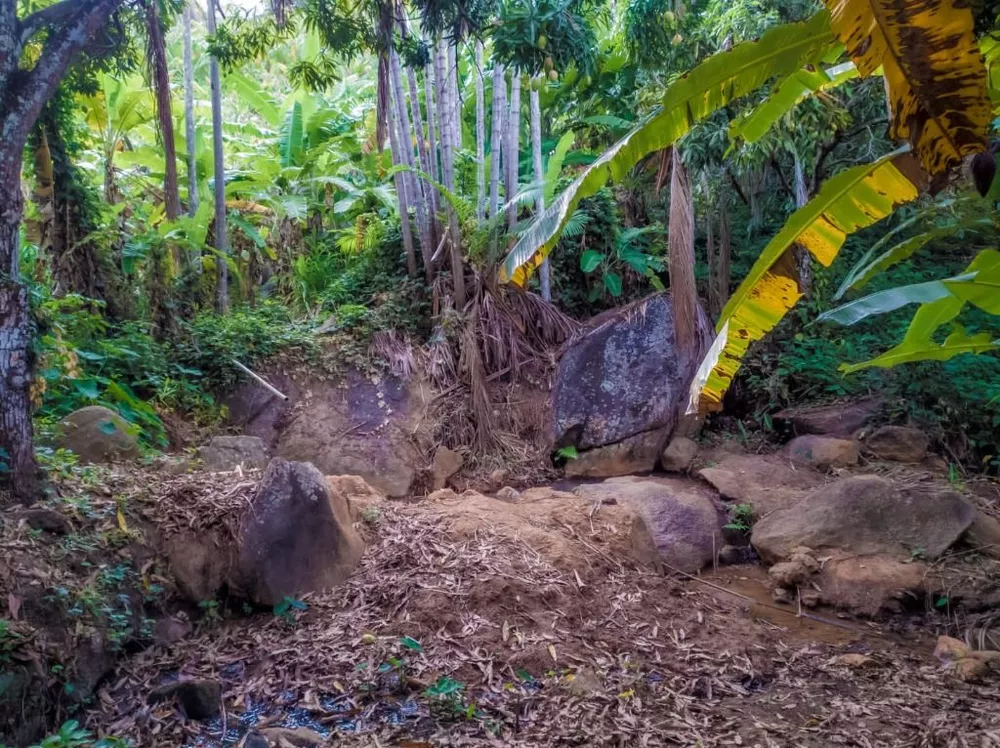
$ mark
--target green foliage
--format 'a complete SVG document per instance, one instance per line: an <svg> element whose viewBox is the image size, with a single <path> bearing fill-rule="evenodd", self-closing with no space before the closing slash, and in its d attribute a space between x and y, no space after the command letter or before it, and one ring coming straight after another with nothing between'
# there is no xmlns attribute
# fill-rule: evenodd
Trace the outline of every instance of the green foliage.
<svg viewBox="0 0 1000 748"><path fill-rule="evenodd" d="M729 507L729 522L723 527L747 533L751 530L756 519L756 515L753 506L748 503L740 503Z"/></svg>
<svg viewBox="0 0 1000 748"><path fill-rule="evenodd" d="M95 740L91 732L81 727L77 720L70 720L62 724L58 732L45 738L40 743L36 744L31 748L127 748L128 743L122 739L112 737Z"/></svg>

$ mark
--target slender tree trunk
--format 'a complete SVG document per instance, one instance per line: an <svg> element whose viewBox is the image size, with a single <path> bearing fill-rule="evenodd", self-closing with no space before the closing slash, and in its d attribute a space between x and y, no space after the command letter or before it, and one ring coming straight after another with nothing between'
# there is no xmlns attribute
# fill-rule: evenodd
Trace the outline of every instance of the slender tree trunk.
<svg viewBox="0 0 1000 748"><path fill-rule="evenodd" d="M541 146L541 121L539 92L533 87L529 91L530 111L530 119L532 158L535 184L538 190L538 197L536 201L536 216L544 212L545 208L544 183L544 177ZM539 275L541 296L546 302L551 302L551 274L549 261L547 257L541 265Z"/></svg>
<svg viewBox="0 0 1000 748"><path fill-rule="evenodd" d="M0 461L7 467L0 476L0 484L8 479L15 499L28 503L41 497L41 474L34 457L30 398L32 327L27 290L20 281L19 260L19 227L23 212L23 201L20 178L22 149L0 154L0 451Z"/></svg>
<svg viewBox="0 0 1000 748"><path fill-rule="evenodd" d="M495 217L499 210L500 179L505 130L504 115L506 104L506 84L503 66L498 63L493 67L493 86L491 128L490 198L489 211L489 217Z"/></svg>
<svg viewBox="0 0 1000 748"><path fill-rule="evenodd" d="M408 121L404 121L406 103L402 100L400 86L397 82L399 69L398 60L394 51L390 49L390 90L391 100L388 120L391 150L394 164L404 166L412 166L411 161L412 152L408 140ZM420 197L415 190L416 183L411 179L412 173L397 171L394 176L397 192L408 274L412 277L417 275L416 255L409 220L409 205L411 201L419 205ZM418 230L423 231L418 215Z"/></svg>
<svg viewBox="0 0 1000 748"><path fill-rule="evenodd" d="M475 67L473 74L475 84L476 106L476 163L477 185L477 217L481 222L485 216L486 201L485 184L485 111L483 71L483 46L481 41L476 41L475 46Z"/></svg>
<svg viewBox="0 0 1000 748"><path fill-rule="evenodd" d="M811 255L803 245L797 245L794 253L798 264L799 284L801 293L807 297L811 294L813 276ZM796 207L801 208L808 203L809 197L803 165L797 153L793 151L793 164Z"/></svg>
<svg viewBox="0 0 1000 748"><path fill-rule="evenodd" d="M694 216L690 184L681 160L679 151L675 148L673 152L670 197L668 252L668 264L676 346L684 356L693 357L698 354L697 311L697 294L694 271Z"/></svg>
<svg viewBox="0 0 1000 748"><path fill-rule="evenodd" d="M428 152L428 145L425 139L423 121L419 98L419 93L415 71L409 66L406 70L414 130L417 142L420 167L426 174L432 175L431 158ZM422 179L430 242L432 246L429 252L432 253L437 234L436 223L436 216L438 209L436 188ZM433 276L432 269L428 263L425 270L429 284ZM426 263L430 260L430 253L424 258Z"/></svg>
<svg viewBox="0 0 1000 748"><path fill-rule="evenodd" d="M708 185L708 180L702 172L702 181L705 188L706 200L708 204L705 213L706 264L708 269L708 300L710 310L714 318L718 307L717 288L717 258L715 248L714 214L715 210L711 200Z"/></svg>
<svg viewBox="0 0 1000 748"><path fill-rule="evenodd" d="M451 106L454 112L452 119L452 148L458 150L462 149L462 119L461 102L459 94L459 85L460 73L458 65L458 48L457 43L449 46L449 65L450 97Z"/></svg>
<svg viewBox="0 0 1000 748"><path fill-rule="evenodd" d="M713 310L716 320L729 297L729 293L731 270L731 236L728 207L728 190L722 186L718 200L719 227L718 248L716 264L716 277L715 281L716 287L717 309Z"/></svg>
<svg viewBox="0 0 1000 748"><path fill-rule="evenodd" d="M199 205L196 141L196 131L194 105L194 83L191 24L192 19L191 0L186 0L183 12L183 59L184 81L185 131L187 156L188 214L193 217L197 212ZM194 247L191 251L190 265L194 272L200 275L202 270L201 247Z"/></svg>
<svg viewBox="0 0 1000 748"><path fill-rule="evenodd" d="M508 203L507 216L508 230L513 230L516 226L518 215L518 207L514 199L518 191L519 168L520 101L520 74L516 67L511 70L511 86L510 103L507 120L507 145L504 154L504 161L506 168L506 199Z"/></svg>
<svg viewBox="0 0 1000 748"><path fill-rule="evenodd" d="M228 246L225 185L225 170L223 144L223 128L220 71L218 61L213 55L210 60L210 67L214 162L214 190L215 210L214 231L217 254L216 261L216 309L219 314L227 313L229 307L228 288L228 267L226 263L228 256ZM216 0L209 0L207 17L209 34L214 34L216 29Z"/></svg>
<svg viewBox="0 0 1000 748"><path fill-rule="evenodd" d="M390 65L391 81L398 122L401 149L406 164L412 169L417 168L417 159L414 155L413 142L410 119L407 111L401 64L395 50L390 50ZM408 193L414 205L420 238L422 255L425 263L429 266L432 253L430 220L428 216L429 208L423 181L412 171L405 174L408 185ZM419 122L419 105L416 110Z"/></svg>
<svg viewBox="0 0 1000 748"><path fill-rule="evenodd" d="M442 169L445 187L454 192L455 184L453 166L452 125L455 110L451 105L445 70L448 55L445 41L439 38L435 60L435 78L438 85L438 118L441 131L441 139ZM461 253L461 234L457 216L452 205L448 201L447 208L449 226L450 262L453 278L455 308L460 311L464 308L466 301L464 270Z"/></svg>
<svg viewBox="0 0 1000 748"><path fill-rule="evenodd" d="M433 79L435 72L432 65L428 64L424 70L425 98L428 120L429 157L431 161L431 168L430 173L436 181L443 183L439 150L440 136L440 125L437 121L437 109L435 93L435 83Z"/></svg>
<svg viewBox="0 0 1000 748"><path fill-rule="evenodd" d="M145 17L159 128L163 146L165 163L164 188L164 199L166 216L170 220L176 219L181 212L178 183L178 177L171 105L170 81L163 30L157 9L157 0L145 0Z"/></svg>

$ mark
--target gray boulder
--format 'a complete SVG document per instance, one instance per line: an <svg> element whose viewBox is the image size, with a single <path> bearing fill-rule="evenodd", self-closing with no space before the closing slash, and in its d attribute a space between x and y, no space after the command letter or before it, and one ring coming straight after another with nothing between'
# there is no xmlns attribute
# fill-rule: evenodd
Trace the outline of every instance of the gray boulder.
<svg viewBox="0 0 1000 748"><path fill-rule="evenodd" d="M833 437L814 435L804 435L795 438L786 446L786 452L793 462L810 466L823 471L836 467L844 467L857 464L859 460L859 452L856 443L852 440Z"/></svg>
<svg viewBox="0 0 1000 748"><path fill-rule="evenodd" d="M233 573L233 585L255 603L269 606L304 593L332 588L346 581L359 563L365 544L353 525L349 497L331 484L312 464L274 458L265 472L255 498L242 517L238 558Z"/></svg>
<svg viewBox="0 0 1000 748"><path fill-rule="evenodd" d="M939 556L958 540L972 524L977 514L975 509L958 494L950 491L899 490L887 479L874 476L856 476L843 479L820 487L791 507L772 512L755 523L751 537L752 543L765 561L773 563L787 558L792 549L803 546L817 550L834 549L856 554L877 554L905 558L916 555L932 558Z"/></svg>
<svg viewBox="0 0 1000 748"><path fill-rule="evenodd" d="M881 459L909 463L919 462L926 457L929 445L928 438L923 432L915 428L889 425L877 429L866 441L867 448L877 457Z"/></svg>
<svg viewBox="0 0 1000 748"><path fill-rule="evenodd" d="M598 483L579 486L575 491L578 496L593 501L615 501L633 511L632 542L638 558L643 561L693 574L713 563L714 555L724 544L721 533L721 517L709 491L687 481L664 478L651 479L615 478Z"/></svg>
<svg viewBox="0 0 1000 748"><path fill-rule="evenodd" d="M205 469L211 472L228 472L233 471L240 467L246 469L256 469L263 470L268 465L268 458L266 449L262 439L254 436L216 436L210 441L209 445L201 447L197 450L198 457L202 460Z"/></svg>
<svg viewBox="0 0 1000 748"><path fill-rule="evenodd" d="M582 335L569 344L559 363L554 386L552 435L556 448L573 446L582 451L614 444L643 433L658 433L656 449L642 465L645 470L652 469L666 440L676 425L681 403L687 401L689 383L699 355L684 356L676 349L671 305L668 294L656 294L638 303L598 316ZM710 328L707 319L701 312L704 344L708 343ZM600 471L586 474L600 475Z"/></svg>
<svg viewBox="0 0 1000 748"><path fill-rule="evenodd" d="M68 415L60 424L56 442L58 447L67 449L75 453L83 463L101 464L138 458L140 454L136 429L114 411L102 406L87 406Z"/></svg>
<svg viewBox="0 0 1000 748"><path fill-rule="evenodd" d="M776 426L787 428L797 435L805 435L810 434L832 436L850 436L870 423L877 414L883 403L880 398L869 398L861 400L826 405L790 408L774 414L773 421Z"/></svg>

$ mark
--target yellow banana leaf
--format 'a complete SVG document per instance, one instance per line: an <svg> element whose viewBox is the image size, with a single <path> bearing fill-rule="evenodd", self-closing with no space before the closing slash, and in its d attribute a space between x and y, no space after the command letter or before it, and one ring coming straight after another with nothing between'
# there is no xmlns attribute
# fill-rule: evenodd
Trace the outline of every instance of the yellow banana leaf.
<svg viewBox="0 0 1000 748"><path fill-rule="evenodd" d="M827 267L831 264L848 236L885 218L899 205L914 200L919 194L925 180L916 160L907 150L893 153L872 163L848 169L826 181L820 191L811 201L791 215L783 228L767 245L747 276L722 310L717 327L718 336L701 364L692 384L688 412L718 410L750 344L766 335L800 298L799 275L793 252L794 245L804 246L817 261Z"/></svg>
<svg viewBox="0 0 1000 748"><path fill-rule="evenodd" d="M523 235L504 261L500 274L501 281L524 285L530 275L543 261L558 239L580 201L596 193L609 179L620 180L644 157L673 144L699 121L729 103L756 90L773 78L787 75L809 64L815 64L835 45L827 11L821 11L805 22L788 24L770 29L759 40L736 45L730 50L717 53L674 82L666 92L661 110L622 138L582 172L554 201Z"/></svg>
<svg viewBox="0 0 1000 748"><path fill-rule="evenodd" d="M969 5L953 0L825 0L831 15L831 26L862 75L869 75L881 66L887 83L892 114L891 136L910 142L924 169L932 176L945 172L965 156L985 150L991 110L987 87L987 74L973 30L973 17Z"/></svg>

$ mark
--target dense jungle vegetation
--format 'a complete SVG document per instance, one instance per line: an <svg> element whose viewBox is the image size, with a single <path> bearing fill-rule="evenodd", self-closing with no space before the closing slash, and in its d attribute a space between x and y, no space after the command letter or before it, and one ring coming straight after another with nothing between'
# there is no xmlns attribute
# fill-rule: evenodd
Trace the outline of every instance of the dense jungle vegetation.
<svg viewBox="0 0 1000 748"><path fill-rule="evenodd" d="M958 468L996 472L1000 462L1000 362L994 316L1000 309L992 127L997 101L995 7L938 0L907 0L890 14L879 0L694 0L417 0L411 3L272 0L271 5L163 0L0 0L0 466L15 497L29 500L38 494L38 469L73 459L50 448L53 427L76 407L104 403L125 416L150 451L168 448L177 416L207 427L224 420L220 398L241 374L234 361L253 367L275 356L360 366L389 365L398 346L424 347L433 366L470 385L492 377L514 377L532 355L566 338L566 318L582 320L665 288L673 292L678 343L693 347L697 297L721 334L703 366L701 407L739 419L739 428L768 428L771 414L785 406L873 393L885 397L894 414L929 427Z"/></svg>

